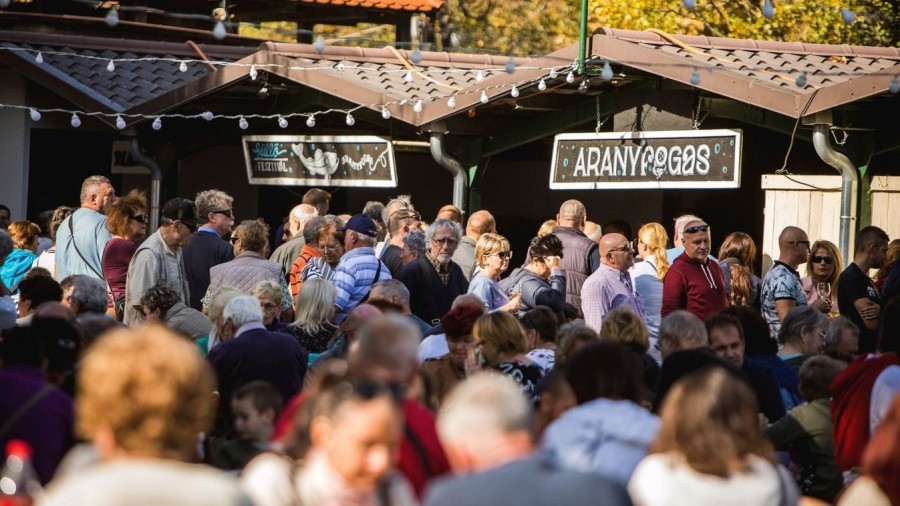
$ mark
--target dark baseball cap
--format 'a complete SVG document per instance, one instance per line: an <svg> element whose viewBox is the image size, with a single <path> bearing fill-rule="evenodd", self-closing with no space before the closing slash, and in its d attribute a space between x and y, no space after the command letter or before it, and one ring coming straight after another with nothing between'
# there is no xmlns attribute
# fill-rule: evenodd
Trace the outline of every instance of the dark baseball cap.
<svg viewBox="0 0 900 506"><path fill-rule="evenodd" d="M370 237L377 237L377 229L373 220L369 217L363 214L358 214L351 217L345 225L338 230L342 232L347 230L351 230Z"/></svg>
<svg viewBox="0 0 900 506"><path fill-rule="evenodd" d="M163 217L173 221L179 221L183 223L192 230L196 230L200 224L196 216L196 210L194 202L190 200L182 198L175 198L168 201L164 206L162 212Z"/></svg>

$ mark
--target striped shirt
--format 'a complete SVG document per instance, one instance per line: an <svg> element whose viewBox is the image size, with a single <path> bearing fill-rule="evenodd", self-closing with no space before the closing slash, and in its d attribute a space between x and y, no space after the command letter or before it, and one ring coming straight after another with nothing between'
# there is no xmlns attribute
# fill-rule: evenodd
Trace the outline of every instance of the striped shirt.
<svg viewBox="0 0 900 506"><path fill-rule="evenodd" d="M335 315L333 322L337 325L346 318L348 312L360 304L362 300L369 292L376 279L376 273L378 273L378 282L391 279L391 275L387 266L376 257L372 247L360 247L347 252L343 256L335 269L331 280L337 291L335 304L341 311ZM381 268L379 273L378 271L379 264Z"/></svg>

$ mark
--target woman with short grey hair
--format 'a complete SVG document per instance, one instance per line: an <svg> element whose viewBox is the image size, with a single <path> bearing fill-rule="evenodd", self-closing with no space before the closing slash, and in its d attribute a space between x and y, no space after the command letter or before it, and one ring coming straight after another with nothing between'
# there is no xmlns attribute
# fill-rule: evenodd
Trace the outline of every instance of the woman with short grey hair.
<svg viewBox="0 0 900 506"><path fill-rule="evenodd" d="M823 353L837 359L847 362L851 361L858 354L860 330L854 323L844 316L838 316L829 322L824 338L824 349Z"/></svg>
<svg viewBox="0 0 900 506"><path fill-rule="evenodd" d="M822 353L824 346L823 340L828 323L827 317L815 307L807 305L793 308L788 314L783 321L778 337L779 341L783 346L777 355L799 375L799 368L808 357Z"/></svg>

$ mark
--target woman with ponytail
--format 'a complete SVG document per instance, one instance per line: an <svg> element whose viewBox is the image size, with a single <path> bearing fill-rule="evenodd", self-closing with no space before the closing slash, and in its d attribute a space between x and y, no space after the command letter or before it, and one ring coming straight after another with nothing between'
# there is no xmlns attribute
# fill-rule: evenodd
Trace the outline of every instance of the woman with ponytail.
<svg viewBox="0 0 900 506"><path fill-rule="evenodd" d="M637 253L643 261L636 263L630 270L635 291L643 302L646 316L646 321L650 334L650 347L647 353L661 363L661 355L656 344L658 331L661 318L660 314L662 305L663 285L663 280L670 266L666 254L668 237L663 226L658 223L648 223L639 229L637 237Z"/></svg>
<svg viewBox="0 0 900 506"><path fill-rule="evenodd" d="M726 283L726 290L730 305L750 305L758 308L760 304L760 288L763 281L754 274L754 265L757 249L754 241L748 234L741 232L733 232L726 237L720 248L718 255L719 261Z"/></svg>

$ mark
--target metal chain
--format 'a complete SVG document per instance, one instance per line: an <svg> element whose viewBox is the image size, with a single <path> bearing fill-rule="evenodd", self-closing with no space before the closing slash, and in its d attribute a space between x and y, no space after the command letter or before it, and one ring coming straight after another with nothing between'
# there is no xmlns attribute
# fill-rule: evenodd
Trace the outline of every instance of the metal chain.
<svg viewBox="0 0 900 506"><path fill-rule="evenodd" d="M600 99L599 95L595 97L596 107L596 115L597 121L595 129L595 133L600 133L601 129L606 122L610 119L611 115L607 115L606 118L601 120L601 110Z"/></svg>

